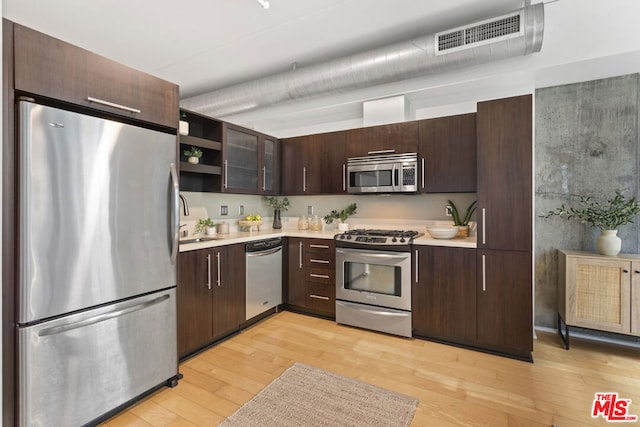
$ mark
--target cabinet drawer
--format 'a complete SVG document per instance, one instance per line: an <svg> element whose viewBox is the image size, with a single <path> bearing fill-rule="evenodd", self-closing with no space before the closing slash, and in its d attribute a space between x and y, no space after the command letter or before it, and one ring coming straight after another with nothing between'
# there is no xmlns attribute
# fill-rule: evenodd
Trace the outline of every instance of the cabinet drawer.
<svg viewBox="0 0 640 427"><path fill-rule="evenodd" d="M335 255L335 244L333 240L327 239L304 239L304 247L305 253L316 253L325 254L333 256Z"/></svg>
<svg viewBox="0 0 640 427"><path fill-rule="evenodd" d="M307 291L306 300L306 306L309 308L329 313L335 313L335 287L314 283L307 283L306 287Z"/></svg>
<svg viewBox="0 0 640 427"><path fill-rule="evenodd" d="M15 89L21 91L83 106L136 120L157 124L175 129L178 123L178 86L174 84L123 65L91 52L15 23L14 28L15 58Z"/></svg>
<svg viewBox="0 0 640 427"><path fill-rule="evenodd" d="M311 268L306 269L306 282L312 282L330 286L335 287L335 269L317 268Z"/></svg>
<svg viewBox="0 0 640 427"><path fill-rule="evenodd" d="M304 265L309 268L335 269L335 253L315 252L306 252L304 259Z"/></svg>

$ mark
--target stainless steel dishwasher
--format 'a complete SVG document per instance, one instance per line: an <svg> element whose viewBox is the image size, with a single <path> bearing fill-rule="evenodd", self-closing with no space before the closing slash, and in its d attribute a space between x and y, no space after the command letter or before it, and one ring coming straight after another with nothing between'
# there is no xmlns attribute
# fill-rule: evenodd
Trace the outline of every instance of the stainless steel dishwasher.
<svg viewBox="0 0 640 427"><path fill-rule="evenodd" d="M282 238L273 238L247 243L245 247L246 259L246 321L270 309L282 304Z"/></svg>

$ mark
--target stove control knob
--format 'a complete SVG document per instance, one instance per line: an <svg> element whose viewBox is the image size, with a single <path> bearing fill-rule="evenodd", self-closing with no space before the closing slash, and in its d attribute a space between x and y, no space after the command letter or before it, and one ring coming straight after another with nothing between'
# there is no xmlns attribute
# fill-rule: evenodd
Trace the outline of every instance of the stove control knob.
<svg viewBox="0 0 640 427"><path fill-rule="evenodd" d="M400 242L403 243L405 242L405 238L403 237L401 237Z"/></svg>
<svg viewBox="0 0 640 427"><path fill-rule="evenodd" d="M342 239L345 239L345 235L343 234L339 236L341 240Z"/></svg>
<svg viewBox="0 0 640 427"><path fill-rule="evenodd" d="M393 237L392 240L392 242L397 242L397 238L395 237Z"/></svg>
<svg viewBox="0 0 640 427"><path fill-rule="evenodd" d="M352 237L351 235L347 235L347 239L349 240L353 238Z"/></svg>

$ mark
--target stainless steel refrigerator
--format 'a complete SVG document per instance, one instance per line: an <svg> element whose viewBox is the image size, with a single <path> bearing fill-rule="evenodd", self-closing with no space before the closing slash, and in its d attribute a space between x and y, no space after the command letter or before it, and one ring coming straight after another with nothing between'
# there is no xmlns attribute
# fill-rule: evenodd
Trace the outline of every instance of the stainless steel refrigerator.
<svg viewBox="0 0 640 427"><path fill-rule="evenodd" d="M25 101L19 101L20 221L18 319L18 395L19 425L24 426L80 426L103 416L119 406L163 384L175 384L178 367L176 341L176 262L178 238L178 186L175 168L176 135L143 128Z"/></svg>

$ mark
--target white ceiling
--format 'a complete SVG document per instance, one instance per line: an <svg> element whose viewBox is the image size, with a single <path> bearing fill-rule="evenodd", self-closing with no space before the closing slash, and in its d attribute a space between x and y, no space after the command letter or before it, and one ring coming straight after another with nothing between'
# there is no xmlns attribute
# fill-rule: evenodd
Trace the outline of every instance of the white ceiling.
<svg viewBox="0 0 640 427"><path fill-rule="evenodd" d="M496 16L523 7L525 0L453 0L439 1L415 0L270 0L271 7L265 11L256 0L189 0L181 2L166 0L2 0L4 17L180 85L182 99L289 69L294 62L300 67L359 52ZM265 131L288 133L285 129L300 128L318 121L348 120L361 114L362 100L406 93L415 109L466 101L464 94L509 78L512 84L539 85L535 80L541 74L551 85L557 80L550 68L567 67L582 61L639 51L640 35L636 22L640 9L636 0L551 0L545 7L545 36L542 53L505 62L497 67L492 65L365 90L243 114L229 120ZM604 37L602 49L581 38L598 31L622 32ZM633 68L635 57L622 61ZM592 27L594 20L612 20ZM586 69L583 64L569 74ZM576 27L581 33L571 33Z"/></svg>

